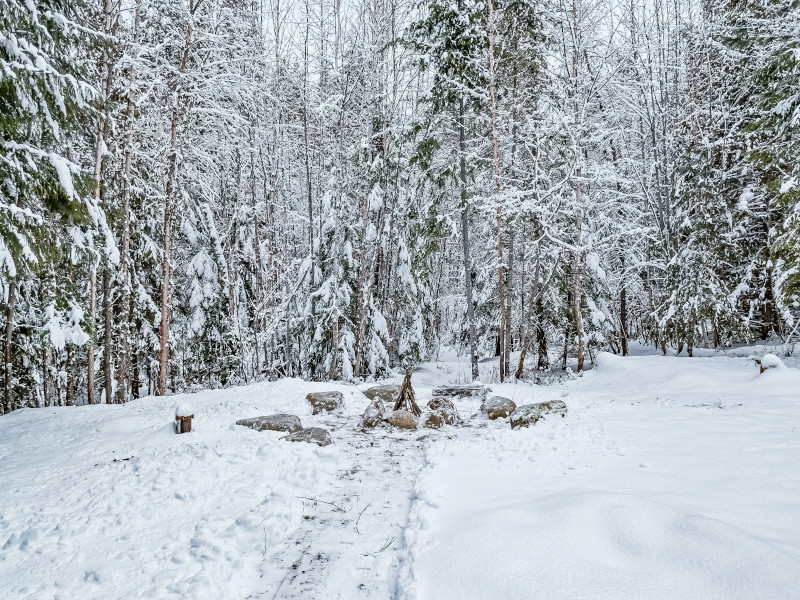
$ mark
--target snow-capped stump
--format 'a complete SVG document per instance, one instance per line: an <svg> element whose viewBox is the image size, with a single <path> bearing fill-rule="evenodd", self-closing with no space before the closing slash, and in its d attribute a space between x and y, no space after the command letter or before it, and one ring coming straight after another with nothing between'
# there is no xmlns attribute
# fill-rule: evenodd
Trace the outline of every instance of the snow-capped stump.
<svg viewBox="0 0 800 600"><path fill-rule="evenodd" d="M303 429L300 419L297 416L288 414L275 414L275 415L261 416L237 420L236 424L259 431L269 430L276 431L284 431L289 433L293 433Z"/></svg>
<svg viewBox="0 0 800 600"><path fill-rule="evenodd" d="M388 418L388 410L384 403L381 399L376 397L372 401L363 414L361 424L362 428L375 428Z"/></svg>
<svg viewBox="0 0 800 600"><path fill-rule="evenodd" d="M316 415L325 412L332 412L339 409L343 403L343 393L336 391L331 391L327 392L314 392L307 394L306 399L311 403L312 409L312 414Z"/></svg>
<svg viewBox="0 0 800 600"><path fill-rule="evenodd" d="M787 368L786 366L780 358L774 354L768 353L759 359L755 359L756 364L760 366L760 373L763 373L767 370L771 369L782 370Z"/></svg>
<svg viewBox="0 0 800 600"><path fill-rule="evenodd" d="M450 398L455 399L476 398L482 400L486 398L486 387L481 384L449 384L435 387L432 392L432 398Z"/></svg>
<svg viewBox="0 0 800 600"><path fill-rule="evenodd" d="M552 400L554 401L524 405L517 408L511 416L510 422L511 428L526 427L537 422L543 416L550 413L560 414L563 418L566 414L567 408L564 402L560 400Z"/></svg>
<svg viewBox="0 0 800 600"><path fill-rule="evenodd" d="M300 442L313 443L319 446L326 446L332 444L332 439L329 433L326 429L317 427L310 427L280 438L283 440L294 442Z"/></svg>
<svg viewBox="0 0 800 600"><path fill-rule="evenodd" d="M480 409L481 413L486 416L491 420L494 420L500 418L505 418L512 414L517 408L516 404L510 399L498 396L494 396L486 400L481 404Z"/></svg>
<svg viewBox="0 0 800 600"><path fill-rule="evenodd" d="M400 395L401 389L401 385L378 385L380 386L375 386L368 389L363 392L368 399L373 400L376 398L388 403L395 403Z"/></svg>
<svg viewBox="0 0 800 600"><path fill-rule="evenodd" d="M189 403L181 403L176 406L175 413L175 429L178 434L191 432L192 422L194 415L194 409Z"/></svg>
<svg viewBox="0 0 800 600"><path fill-rule="evenodd" d="M403 409L392 411L388 418L388 422L395 427L406 429L417 429L418 425L417 419L410 411Z"/></svg>

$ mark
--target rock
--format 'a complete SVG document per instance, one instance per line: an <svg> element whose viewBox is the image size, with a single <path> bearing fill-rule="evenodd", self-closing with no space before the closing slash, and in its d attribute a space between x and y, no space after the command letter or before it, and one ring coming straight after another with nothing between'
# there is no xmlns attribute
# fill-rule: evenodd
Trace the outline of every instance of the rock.
<svg viewBox="0 0 800 600"><path fill-rule="evenodd" d="M375 386L368 389L363 392L368 399L373 400L376 398L393 405L397 400L400 394L401 386L397 385L378 385L380 386Z"/></svg>
<svg viewBox="0 0 800 600"><path fill-rule="evenodd" d="M276 414L274 415L262 416L243 419L236 421L237 425L248 427L258 431L270 430L275 431L283 431L293 433L303 429L300 419L297 416L288 414Z"/></svg>
<svg viewBox="0 0 800 600"><path fill-rule="evenodd" d="M442 427L445 423L443 414L438 411L433 411L428 414L424 422L424 428L438 429Z"/></svg>
<svg viewBox="0 0 800 600"><path fill-rule="evenodd" d="M550 413L560 414L563 418L566 414L567 408L564 402L560 400L555 400L547 402L524 405L517 408L511 416L510 422L512 428L523 427L527 427L532 424L534 424L543 416Z"/></svg>
<svg viewBox="0 0 800 600"><path fill-rule="evenodd" d="M325 429L317 427L309 427L281 438L282 440L286 440L292 442L299 442L314 443L320 446L326 446L332 443L331 437L328 431Z"/></svg>
<svg viewBox="0 0 800 600"><path fill-rule="evenodd" d="M466 384L454 385L446 385L438 386L432 390L432 398L451 398L455 399L472 398L476 398L482 400L486 398L486 388L481 384Z"/></svg>
<svg viewBox="0 0 800 600"><path fill-rule="evenodd" d="M455 411L455 407L452 401L446 398L442 397L437 397L439 398L434 398L428 403L428 407L431 411L435 411L441 409L445 409Z"/></svg>
<svg viewBox="0 0 800 600"><path fill-rule="evenodd" d="M428 413L424 423L424 427L437 429L446 424L449 425L454 425L458 423L460 419L457 411L453 408L441 407Z"/></svg>
<svg viewBox="0 0 800 600"><path fill-rule="evenodd" d="M376 397L369 406L368 406L363 415L361 425L364 428L372 428L376 427L386 420L388 416L388 410L382 400Z"/></svg>
<svg viewBox="0 0 800 600"><path fill-rule="evenodd" d="M499 418L505 418L512 414L517 408L515 403L511 400L507 398L498 396L494 396L483 402L480 408L481 413L487 416L491 421Z"/></svg>
<svg viewBox="0 0 800 600"><path fill-rule="evenodd" d="M417 420L412 413L403 409L391 412L388 418L388 422L393 426L406 429L417 429L418 425Z"/></svg>
<svg viewBox="0 0 800 600"><path fill-rule="evenodd" d="M343 396L341 392L335 391L331 391L329 392L319 392L309 393L305 398L311 403L312 409L312 414L316 415L325 412L331 412L340 408L343 403Z"/></svg>

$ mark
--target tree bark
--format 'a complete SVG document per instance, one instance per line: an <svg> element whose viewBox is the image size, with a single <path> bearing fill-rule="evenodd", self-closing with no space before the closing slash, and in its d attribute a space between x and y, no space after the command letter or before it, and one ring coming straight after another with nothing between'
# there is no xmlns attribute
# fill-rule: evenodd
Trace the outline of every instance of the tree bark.
<svg viewBox="0 0 800 600"><path fill-rule="evenodd" d="M117 385L115 401L120 404L126 401L128 388L125 382L129 379L130 359L130 325L131 309L130 246L130 213L131 183L135 106L134 86L136 81L136 69L131 66L126 111L126 137L124 157L122 207L122 216L120 270L121 285L119 303L120 347L118 355L116 378ZM134 24L132 58L134 62L138 52L138 37L141 0L136 0L134 15Z"/></svg>
<svg viewBox="0 0 800 600"><path fill-rule="evenodd" d="M13 350L12 350L14 326L14 314L17 291L17 284L16 279L10 278L8 285L8 295L6 313L5 342L4 357L5 366L4 373L4 400L1 414L9 412L13 409Z"/></svg>
<svg viewBox="0 0 800 600"><path fill-rule="evenodd" d="M463 263L465 283L466 307L469 335L471 374L473 382L478 378L477 341L474 310L472 298L472 269L470 255L469 228L469 210L467 198L467 182L465 156L466 150L465 114L464 100L462 96L459 100L458 126L459 130L459 148L460 152L459 165L461 188L460 192L462 209L461 218Z"/></svg>
<svg viewBox="0 0 800 600"><path fill-rule="evenodd" d="M165 203L163 237L162 279L159 340L160 344L159 355L159 369L156 394L160 396L165 395L166 387L169 352L170 286L171 280L171 257L173 208L173 198L177 173L177 160L178 144L177 133L181 85L181 80L186 68L192 39L192 24L191 19L187 27L184 46L174 96L174 102L171 117L171 125L169 167L165 195ZM189 0L189 7L190 19L194 12L195 6L194 0Z"/></svg>

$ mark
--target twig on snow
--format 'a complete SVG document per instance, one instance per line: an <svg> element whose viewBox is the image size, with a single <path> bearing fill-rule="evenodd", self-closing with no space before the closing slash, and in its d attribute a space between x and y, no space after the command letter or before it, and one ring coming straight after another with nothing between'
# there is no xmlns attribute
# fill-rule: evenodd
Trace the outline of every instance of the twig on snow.
<svg viewBox="0 0 800 600"><path fill-rule="evenodd" d="M302 499L309 500L307 501L317 502L329 505L341 512L347 512L343 508L331 502L324 501L319 499L300 496L296 496L297 498Z"/></svg>
<svg viewBox="0 0 800 600"><path fill-rule="evenodd" d="M356 522L355 525L357 532L357 534L361 535L359 530L358 527L359 522L361 517L367 508L371 505L371 500L362 510L359 514Z"/></svg>

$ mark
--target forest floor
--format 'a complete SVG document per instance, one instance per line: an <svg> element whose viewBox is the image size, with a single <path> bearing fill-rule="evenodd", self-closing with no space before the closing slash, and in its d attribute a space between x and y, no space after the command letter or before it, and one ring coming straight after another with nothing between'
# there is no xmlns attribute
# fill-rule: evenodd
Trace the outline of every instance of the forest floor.
<svg viewBox="0 0 800 600"><path fill-rule="evenodd" d="M492 393L510 397L518 404L561 398L568 406L567 418L547 417L529 429L511 430L508 421L489 421L479 416L478 401L456 401L465 425L434 430L359 429L359 421L368 401L357 387L291 379L166 398L149 397L123 405L22 410L0 418L0 598L84 599L183 598L196 600L297 598L326 599L721 598L798 598L800 578L800 371L792 368L760 374L750 359L729 356L661 357L639 349L635 357L600 355L595 369L556 385L490 384ZM325 447L282 441L280 432L258 432L233 424L237 419L281 412L299 415L304 425L329 428L335 444ZM469 367L453 357L419 366L413 380L420 406L426 404L434 384L463 381ZM346 407L338 414L312 416L306 393L333 389L343 391ZM177 402L191 402L196 416L191 434L175 435L172 422ZM497 363L482 363L482 376L489 381Z"/></svg>

